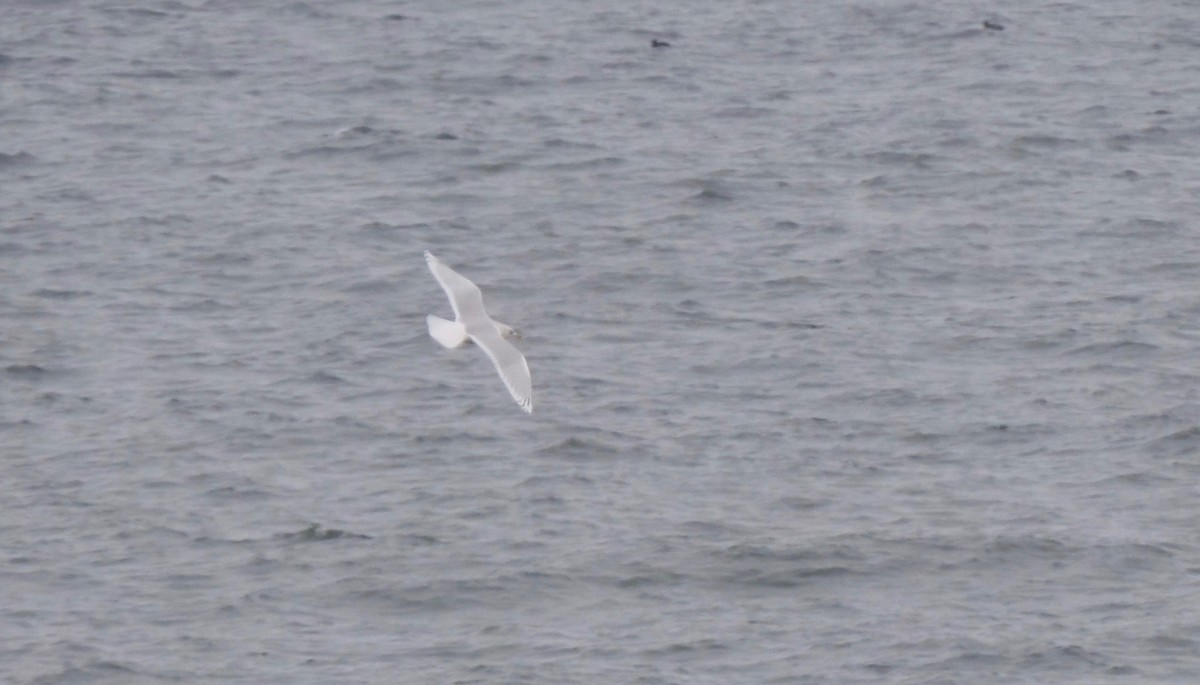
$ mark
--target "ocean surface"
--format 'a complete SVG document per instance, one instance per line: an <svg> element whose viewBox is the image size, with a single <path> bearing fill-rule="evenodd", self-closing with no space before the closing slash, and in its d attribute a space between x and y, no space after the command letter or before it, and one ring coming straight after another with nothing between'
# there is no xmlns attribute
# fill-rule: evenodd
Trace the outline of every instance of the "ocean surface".
<svg viewBox="0 0 1200 685"><path fill-rule="evenodd" d="M0 682L23 684L508 683L512 684L1200 683L1200 7L1192 2L724 2L9 0L0 5ZM425 248L482 286L491 315L519 328L534 382L534 414L524 415L479 349L444 350L428 337L423 317L451 311L421 256Z"/></svg>

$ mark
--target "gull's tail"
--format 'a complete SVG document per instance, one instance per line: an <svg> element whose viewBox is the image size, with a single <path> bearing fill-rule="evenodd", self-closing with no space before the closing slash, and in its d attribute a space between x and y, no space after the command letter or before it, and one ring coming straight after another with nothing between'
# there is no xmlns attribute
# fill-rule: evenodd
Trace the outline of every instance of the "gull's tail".
<svg viewBox="0 0 1200 685"><path fill-rule="evenodd" d="M427 323L430 335L439 343L445 347L451 349L456 348L464 344L468 339L464 325L458 322L448 320L432 315L427 315Z"/></svg>

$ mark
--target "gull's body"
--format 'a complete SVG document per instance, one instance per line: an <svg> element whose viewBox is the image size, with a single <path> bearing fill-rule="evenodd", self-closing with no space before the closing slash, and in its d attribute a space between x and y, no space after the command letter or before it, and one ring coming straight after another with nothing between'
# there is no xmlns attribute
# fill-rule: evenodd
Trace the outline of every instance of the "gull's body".
<svg viewBox="0 0 1200 685"><path fill-rule="evenodd" d="M430 314L426 318L431 337L446 348L456 348L471 340L488 355L513 398L527 414L532 412L531 376L525 357L504 338L516 335L512 328L489 317L484 308L480 289L471 281L449 268L429 252L425 250L424 257L432 273L448 296L456 318L453 322Z"/></svg>

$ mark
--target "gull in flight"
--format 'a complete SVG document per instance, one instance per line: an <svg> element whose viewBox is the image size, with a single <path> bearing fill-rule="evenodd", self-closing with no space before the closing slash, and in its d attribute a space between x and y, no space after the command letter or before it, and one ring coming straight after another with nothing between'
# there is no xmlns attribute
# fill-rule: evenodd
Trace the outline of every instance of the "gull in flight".
<svg viewBox="0 0 1200 685"><path fill-rule="evenodd" d="M456 317L454 322L432 315L426 316L430 336L446 348L454 349L471 340L488 355L513 398L525 412L532 413L531 375L525 357L504 338L520 337L513 328L490 318L484 309L481 291L473 282L451 269L426 250L423 255L432 273L447 295Z"/></svg>

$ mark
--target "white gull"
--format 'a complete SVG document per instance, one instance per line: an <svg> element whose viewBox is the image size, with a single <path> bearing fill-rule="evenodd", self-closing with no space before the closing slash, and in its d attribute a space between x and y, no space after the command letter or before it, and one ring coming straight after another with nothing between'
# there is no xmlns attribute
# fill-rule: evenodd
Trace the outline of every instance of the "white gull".
<svg viewBox="0 0 1200 685"><path fill-rule="evenodd" d="M492 361L513 398L525 412L532 413L531 375L525 358L518 349L504 339L508 337L520 337L513 328L490 318L484 309L481 291L474 283L448 267L429 252L425 250L424 257L432 273L449 298L456 320L451 321L432 315L426 317L431 337L446 348L457 348L470 340L479 346Z"/></svg>

